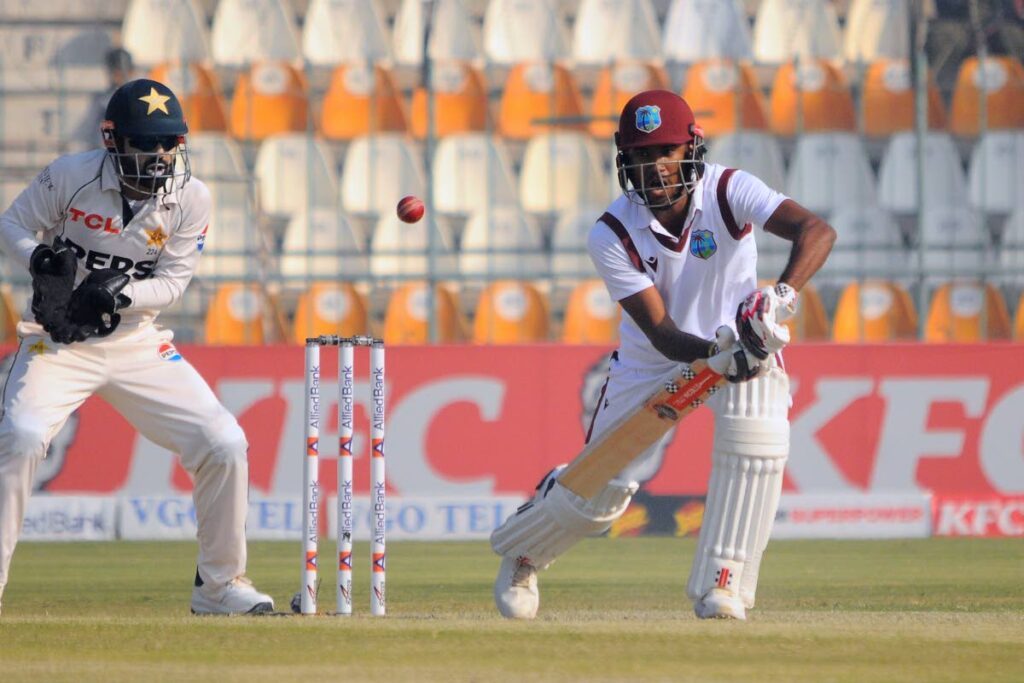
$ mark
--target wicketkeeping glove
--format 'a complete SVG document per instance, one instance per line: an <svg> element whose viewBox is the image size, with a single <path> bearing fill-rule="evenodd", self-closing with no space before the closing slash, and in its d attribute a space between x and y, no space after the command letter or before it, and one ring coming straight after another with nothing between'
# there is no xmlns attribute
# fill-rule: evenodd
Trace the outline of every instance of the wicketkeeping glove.
<svg viewBox="0 0 1024 683"><path fill-rule="evenodd" d="M89 336L105 337L113 332L120 323L121 317L117 311L131 304L131 299L121 292L130 280L128 275L114 269L101 269L91 272L72 294L68 310L68 321L82 330Z"/></svg>
<svg viewBox="0 0 1024 683"><path fill-rule="evenodd" d="M59 236L54 239L52 247L41 243L33 252L30 258L29 268L32 278L32 294L31 309L34 318L56 343L68 343L85 339L72 330L67 319L68 309L72 296L77 268L77 255Z"/></svg>

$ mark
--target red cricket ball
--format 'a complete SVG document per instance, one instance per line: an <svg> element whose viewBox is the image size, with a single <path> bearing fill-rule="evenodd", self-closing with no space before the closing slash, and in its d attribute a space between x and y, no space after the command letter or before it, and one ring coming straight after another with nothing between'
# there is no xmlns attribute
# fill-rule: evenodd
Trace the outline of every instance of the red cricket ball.
<svg viewBox="0 0 1024 683"><path fill-rule="evenodd" d="M410 195L402 198L397 205L396 209L399 219L406 223L416 223L422 218L425 212L425 206L422 200L415 196Z"/></svg>

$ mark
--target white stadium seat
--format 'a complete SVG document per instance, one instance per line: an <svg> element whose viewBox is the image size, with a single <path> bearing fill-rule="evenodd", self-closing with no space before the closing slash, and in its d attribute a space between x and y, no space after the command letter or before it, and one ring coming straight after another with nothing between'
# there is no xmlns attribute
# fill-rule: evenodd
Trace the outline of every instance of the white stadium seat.
<svg viewBox="0 0 1024 683"><path fill-rule="evenodd" d="M0 0L0 23L11 21L27 22L38 21L72 22L81 23L118 21L123 17L128 6L128 0L50 0L43 2L36 0Z"/></svg>
<svg viewBox="0 0 1024 683"><path fill-rule="evenodd" d="M662 50L665 60L682 63L690 63L719 58L738 61L751 59L751 37L742 0L673 0L669 8L663 29Z"/></svg>
<svg viewBox="0 0 1024 683"><path fill-rule="evenodd" d="M306 14L302 37L302 53L311 64L318 66L331 66L340 64L371 63L392 59L390 36L385 22L377 3L364 0L311 0Z"/></svg>
<svg viewBox="0 0 1024 683"><path fill-rule="evenodd" d="M164 63L177 61L185 63L207 61L210 56L210 46L206 18L197 0L132 0L122 24L123 47L131 53L134 62L141 66L153 66Z"/></svg>
<svg viewBox="0 0 1024 683"><path fill-rule="evenodd" d="M768 64L780 64L790 61L795 57L814 58L837 60L841 58L841 42L837 15L834 5L827 0L763 0L758 8L754 26L753 53L756 62Z"/></svg>
<svg viewBox="0 0 1024 683"><path fill-rule="evenodd" d="M369 261L361 240L356 234L343 214L332 208L313 208L307 213L298 213L290 221L285 231L280 264L280 273L285 279L308 278L336 278L357 279L366 277L369 273Z"/></svg>
<svg viewBox="0 0 1024 683"><path fill-rule="evenodd" d="M401 221L393 211L381 216L374 229L371 242L370 267L372 275L377 278L421 278L427 276L430 249L428 229L435 224L435 245L437 257L435 264L435 275L442 277L453 277L457 272L453 241L448 233L434 221L422 220L414 224L407 224Z"/></svg>
<svg viewBox="0 0 1024 683"><path fill-rule="evenodd" d="M922 217L925 272L934 276L933 280L947 280L955 276L982 277L989 263L988 249L990 241L985 231L981 216L967 206L954 206L931 206L925 209Z"/></svg>
<svg viewBox="0 0 1024 683"><path fill-rule="evenodd" d="M461 61L466 62L478 60L481 56L480 32L462 0L437 0L434 5L428 51L432 60L443 61ZM396 62L401 65L418 66L422 63L424 31L423 0L403 0L395 18L393 33L393 49Z"/></svg>
<svg viewBox="0 0 1024 683"><path fill-rule="evenodd" d="M846 15L846 21L844 31L844 56L850 63L869 63L878 59L910 59L910 4L904 0L852 0Z"/></svg>
<svg viewBox="0 0 1024 683"><path fill-rule="evenodd" d="M222 67L242 67L254 62L276 61L295 62L301 58L294 17L290 4L286 5L284 0L219 0L212 24L211 51L215 64Z"/></svg>
<svg viewBox="0 0 1024 683"><path fill-rule="evenodd" d="M548 261L545 255L542 234L533 219L514 206L497 206L480 210L471 215L462 233L459 261L460 272L465 277L495 277L538 278L546 275Z"/></svg>
<svg viewBox="0 0 1024 683"><path fill-rule="evenodd" d="M712 140L709 144L708 160L716 164L744 170L758 177L770 187L781 191L785 185L785 171L782 152L777 139L768 133L747 130L725 134Z"/></svg>
<svg viewBox="0 0 1024 683"><path fill-rule="evenodd" d="M254 167L260 203L264 211L281 216L289 216L315 206L334 208L337 203L337 183L333 155L329 147L317 138L301 133L288 133L268 137L260 146Z"/></svg>
<svg viewBox="0 0 1024 683"><path fill-rule="evenodd" d="M202 254L197 267L197 276L201 278L227 280L234 280L257 276L260 270L259 263L270 250L269 246L265 243L254 214L248 206L216 203L212 208L209 226L204 241Z"/></svg>
<svg viewBox="0 0 1024 683"><path fill-rule="evenodd" d="M899 225L889 213L880 207L851 205L837 211L830 216L829 222L837 231L837 240L831 253L822 268L815 276L815 280L845 282L856 279L860 275L891 280L896 280L905 275L910 256L903 242Z"/></svg>
<svg viewBox="0 0 1024 683"><path fill-rule="evenodd" d="M481 133L464 133L449 136L441 140L436 149L433 162L433 180L434 209L440 213L465 214L492 206L518 203L517 190L507 151L500 138Z"/></svg>
<svg viewBox="0 0 1024 683"><path fill-rule="evenodd" d="M627 61L650 61L660 57L658 24L650 0L582 0L577 11L573 32L572 57L578 65L603 65L614 62Z"/></svg>
<svg viewBox="0 0 1024 683"><path fill-rule="evenodd" d="M522 62L533 61L549 62L566 58L568 53L568 45L565 31L558 14L556 0L490 0L485 13L483 25L483 49L486 61L507 66Z"/></svg>
<svg viewBox="0 0 1024 683"><path fill-rule="evenodd" d="M999 252L999 262L1001 270L999 279L1019 287L1024 285L1024 208L1017 210L1008 217L1002 229L1002 240ZM1024 315L1024 311L1020 311L1017 316Z"/></svg>
<svg viewBox="0 0 1024 683"><path fill-rule="evenodd" d="M1018 209L1024 209L1024 131L989 131L983 134L973 149L970 161L968 177L971 204L976 208L989 213L1008 214Z"/></svg>
<svg viewBox="0 0 1024 683"><path fill-rule="evenodd" d="M892 136L883 155L879 172L878 188L879 204L895 213L909 214L917 212L917 176L916 133L903 131ZM965 201L966 180L953 139L946 133L928 132L925 138L924 161L924 197L923 206L930 207L954 205Z"/></svg>
<svg viewBox="0 0 1024 683"><path fill-rule="evenodd" d="M525 149L520 178L520 203L527 211L539 213L559 212L572 209L584 204L597 204L609 202L608 181L604 173L600 150L587 134L571 132L559 132L538 135L530 139Z"/></svg>
<svg viewBox="0 0 1024 683"><path fill-rule="evenodd" d="M856 133L811 133L800 136L790 166L786 189L787 194L810 210L821 213L827 213L852 204L869 206L876 204L876 192L875 181L862 140Z"/></svg>
<svg viewBox="0 0 1024 683"><path fill-rule="evenodd" d="M554 227L551 240L551 271L556 278L563 279L589 278L595 276L594 267L588 253L587 242L590 231L606 209L605 205L590 204L563 213Z"/></svg>
<svg viewBox="0 0 1024 683"><path fill-rule="evenodd" d="M408 195L424 196L425 172L422 158L408 138L402 134L382 133L359 137L352 141L346 151L343 167L341 185L342 208L351 214L362 215L394 214L395 206L402 197Z"/></svg>

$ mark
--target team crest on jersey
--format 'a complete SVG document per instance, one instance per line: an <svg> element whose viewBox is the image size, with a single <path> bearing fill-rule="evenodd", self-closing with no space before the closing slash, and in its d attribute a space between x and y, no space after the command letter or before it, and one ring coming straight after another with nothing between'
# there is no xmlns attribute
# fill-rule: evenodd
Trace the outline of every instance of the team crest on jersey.
<svg viewBox="0 0 1024 683"><path fill-rule="evenodd" d="M169 361L178 361L182 360L182 357L172 343L165 343L160 345L158 350L158 354L162 360Z"/></svg>
<svg viewBox="0 0 1024 683"><path fill-rule="evenodd" d="M646 105L637 109L635 113L635 124L637 129L645 133L650 133L660 127L662 123L660 112L660 107L655 105Z"/></svg>
<svg viewBox="0 0 1024 683"><path fill-rule="evenodd" d="M717 244L711 231L707 230L696 230L691 233L690 251L692 255L705 260L711 257L717 250Z"/></svg>
<svg viewBox="0 0 1024 683"><path fill-rule="evenodd" d="M197 238L197 248L199 252L203 251L205 245L205 241L209 225L206 225L200 234Z"/></svg>

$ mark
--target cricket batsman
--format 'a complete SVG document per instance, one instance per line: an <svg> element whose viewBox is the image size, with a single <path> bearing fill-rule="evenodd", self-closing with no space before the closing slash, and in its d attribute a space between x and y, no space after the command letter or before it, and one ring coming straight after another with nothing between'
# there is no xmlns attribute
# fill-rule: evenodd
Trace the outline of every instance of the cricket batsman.
<svg viewBox="0 0 1024 683"><path fill-rule="evenodd" d="M704 136L688 103L672 92L655 90L638 93L623 107L616 136L618 181L623 191L589 232L588 251L611 295L625 311L620 328L620 346L613 355L586 441L591 442L639 407L637 402L684 365L702 359L729 382L707 402L714 412L714 446L704 519L686 592L698 617L744 619L754 604L759 567L777 509L789 447L789 384L780 353L791 337L782 321L795 313L798 292L826 260L836 236L832 226L747 172L705 162ZM672 434L671 430L658 443L629 454L628 464L595 495L585 499L557 482L564 465L545 475L533 497L491 534L492 548L503 557L493 590L497 608L507 618L532 619L540 607L537 574L582 538L605 531L624 511ZM793 243L788 264L774 286L758 288L754 229L763 229Z"/></svg>
<svg viewBox="0 0 1024 683"><path fill-rule="evenodd" d="M211 201L207 187L191 175L186 143L187 127L179 100L163 83L141 78L120 86L109 99L101 129L104 148L60 157L47 166L0 217L0 249L31 272L33 294L30 308L18 328L19 345L0 395L0 598L5 587L37 466L66 420L92 393L103 397L149 440L180 455L181 464L193 477L199 551L190 609L196 614L249 614L273 611L273 599L255 589L245 575L247 556L245 528L248 483L247 440L240 426L203 379L172 345L173 332L153 323L161 310L177 302L194 274L207 231Z"/></svg>

